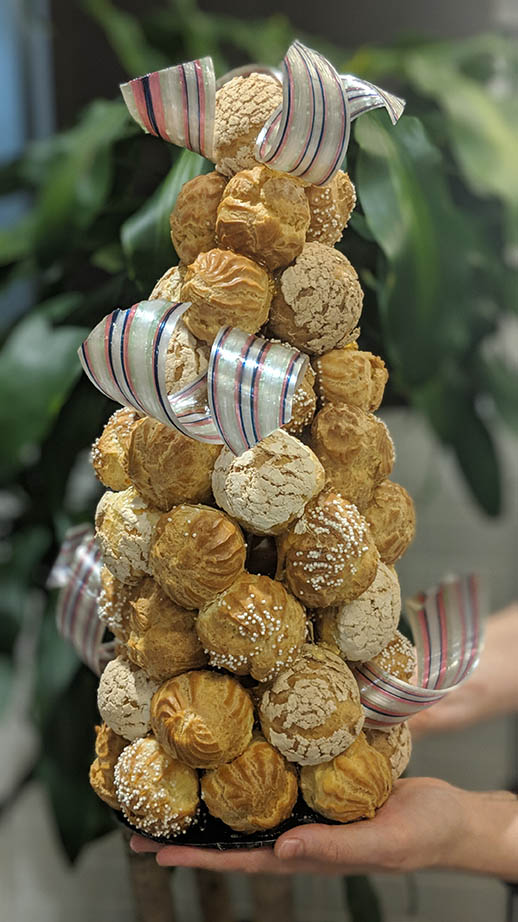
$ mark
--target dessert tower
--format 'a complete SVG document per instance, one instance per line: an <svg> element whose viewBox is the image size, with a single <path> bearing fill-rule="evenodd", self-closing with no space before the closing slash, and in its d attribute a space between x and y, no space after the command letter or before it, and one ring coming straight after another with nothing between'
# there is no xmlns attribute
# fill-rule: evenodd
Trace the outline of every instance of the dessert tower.
<svg viewBox="0 0 518 922"><path fill-rule="evenodd" d="M363 293L355 268L337 247L355 204L355 189L347 173L335 169L330 181L318 185L258 161L256 138L283 103L283 88L275 74L251 73L235 76L218 89L215 100L213 170L184 184L171 215L171 238L180 262L167 270L150 295L146 310L163 310L163 301L188 304L167 345L164 374L169 394L176 394L206 373L214 341L226 325L244 331L251 343L256 335L307 356L294 393L291 418L240 453L210 441L199 441L140 410L124 407L113 414L92 450L92 464L106 490L95 513L96 538L102 560L99 615L115 637L116 655L102 672L97 699L101 718L90 776L93 790L136 829L161 839L187 832L204 810L239 833L265 832L288 820L298 798L326 819L343 822L374 816L409 761L411 744L406 722L373 729L365 723L356 669L368 661L398 679L409 681L415 669L415 648L398 630L402 602L395 564L408 547L415 530L414 506L406 490L390 479L395 450L386 426L377 415L388 376L383 359L357 347Z"/></svg>

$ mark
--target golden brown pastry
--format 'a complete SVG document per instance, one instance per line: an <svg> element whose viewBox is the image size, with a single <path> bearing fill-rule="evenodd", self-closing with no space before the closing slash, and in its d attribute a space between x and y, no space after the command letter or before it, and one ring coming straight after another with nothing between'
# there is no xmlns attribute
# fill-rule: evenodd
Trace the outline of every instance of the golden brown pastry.
<svg viewBox="0 0 518 922"><path fill-rule="evenodd" d="M317 623L320 638L327 643L336 644L344 658L354 662L370 660L382 651L393 637L399 622L401 610L401 596L399 582L395 569L380 562L373 582L359 597L349 603L320 609Z"/></svg>
<svg viewBox="0 0 518 922"><path fill-rule="evenodd" d="M304 766L301 771L300 786L305 801L313 809L327 818L341 823L345 823L364 818L372 818L389 796L392 786L391 770L385 757L367 743L364 733L346 750L327 763L314 766Z"/></svg>
<svg viewBox="0 0 518 922"><path fill-rule="evenodd" d="M253 73L247 76L235 77L226 83L217 91L215 117L215 153L216 169L228 177L242 170L256 166L255 147L257 136L264 124L282 102L282 88L280 83L268 74Z"/></svg>
<svg viewBox="0 0 518 922"><path fill-rule="evenodd" d="M250 674L259 681L269 680L296 657L305 640L306 622L304 609L297 600L286 591L282 584L263 575L251 574L244 572L229 588L201 610L196 621L196 627L200 640L212 666L225 668L238 675Z"/></svg>
<svg viewBox="0 0 518 922"><path fill-rule="evenodd" d="M315 373L309 363L301 383L297 388L294 395L292 403L292 415L290 421L284 425L284 429L292 435L297 436L301 434L304 428L312 422L316 409L316 394L314 389L315 377Z"/></svg>
<svg viewBox="0 0 518 922"><path fill-rule="evenodd" d="M119 581L129 584L135 584L144 576L149 573L149 555L156 525L160 517L160 511L147 505L134 488L131 487L121 492L105 492L98 504L95 517L96 536L104 564Z"/></svg>
<svg viewBox="0 0 518 922"><path fill-rule="evenodd" d="M386 425L378 418L355 407L345 404L328 404L316 414L311 431L311 446L324 466L328 481L342 496L362 509L371 501L376 488L391 472L395 458L394 446Z"/></svg>
<svg viewBox="0 0 518 922"><path fill-rule="evenodd" d="M302 251L293 264L284 270L277 285L270 311L269 328L273 335L306 352L319 355L332 349L344 346L358 335L356 328L362 309L363 293L355 270L347 258L340 252L320 243L306 243Z"/></svg>
<svg viewBox="0 0 518 922"><path fill-rule="evenodd" d="M100 573L101 588L98 600L98 615L115 637L123 642L127 641L131 611L130 602L138 586L124 584L114 577L107 567L103 566Z"/></svg>
<svg viewBox="0 0 518 922"><path fill-rule="evenodd" d="M120 809L114 785L114 771L115 765L123 749L128 745L128 741L115 733L104 723L95 727L96 738L95 747L96 757L90 767L89 778L90 784L98 797L114 809Z"/></svg>
<svg viewBox="0 0 518 922"><path fill-rule="evenodd" d="M165 512L181 502L195 503L209 500L212 494L211 485L213 467L222 445L214 445L198 441L149 417L145 417L133 428L128 455L128 471L133 485L146 502Z"/></svg>
<svg viewBox="0 0 518 922"><path fill-rule="evenodd" d="M335 349L314 360L317 381L316 386L319 396L324 403L344 403L353 405L365 411L375 411L381 404L388 375L384 362L381 358L369 352L359 350L354 343L342 349Z"/></svg>
<svg viewBox="0 0 518 922"><path fill-rule="evenodd" d="M189 609L198 609L229 587L243 570L246 554L246 547L241 530L224 512L208 507L183 504L174 508L160 518L150 556L150 563L153 576L169 597L180 606Z"/></svg>
<svg viewBox="0 0 518 922"><path fill-rule="evenodd" d="M194 768L212 768L235 758L243 752L251 739L254 716L251 698L237 680L232 677L205 670L187 672L164 683L154 695L151 707L151 723L154 734L166 752Z"/></svg>
<svg viewBox="0 0 518 922"><path fill-rule="evenodd" d="M209 812L236 831L251 833L274 828L290 816L298 795L297 772L261 735L255 734L247 749L233 761L206 773L201 781L201 796Z"/></svg>
<svg viewBox="0 0 518 922"><path fill-rule="evenodd" d="M414 538L416 525L415 507L410 496L402 486L389 480L384 480L375 490L370 501L363 512L368 521L382 560L388 564L393 564L403 555Z"/></svg>
<svg viewBox="0 0 518 922"><path fill-rule="evenodd" d="M223 449L215 464L212 480L214 496L218 505L234 518L247 530L255 534L278 534L301 515L307 502L319 493L324 486L325 478L324 469L313 451L296 438L282 429L278 429L237 457L227 448Z"/></svg>
<svg viewBox="0 0 518 922"><path fill-rule="evenodd" d="M157 282L149 296L149 300L160 299L172 302L179 302L181 299L181 289L185 275L186 267L181 265L177 265L168 269L164 274Z"/></svg>
<svg viewBox="0 0 518 922"><path fill-rule="evenodd" d="M324 490L317 498L307 505L302 517L277 539L278 557L277 578L284 579L292 593L308 607L319 608L338 603L352 601L368 588L374 579L378 567L379 557L366 521L355 506L343 499L341 495L331 490Z"/></svg>
<svg viewBox="0 0 518 922"><path fill-rule="evenodd" d="M325 646L306 644L293 664L281 671L262 695L259 708L261 726L266 739L290 761L305 765L314 765L328 761L351 745L362 729L364 718L358 687L353 674L341 658Z"/></svg>
<svg viewBox="0 0 518 922"><path fill-rule="evenodd" d="M165 753L153 736L136 740L124 749L116 764L114 773L117 796L124 815L130 824L139 830L156 837L171 837L184 833L195 820L199 804L199 789L197 773L191 768Z"/></svg>
<svg viewBox="0 0 518 922"><path fill-rule="evenodd" d="M201 252L210 250L216 246L215 233L216 214L227 180L219 173L214 171L197 176L184 184L181 189L170 217L171 240L179 257L184 263L191 263Z"/></svg>
<svg viewBox="0 0 518 922"><path fill-rule="evenodd" d="M169 598L152 578L146 578L138 586L130 603L130 612L129 627L126 650L128 658L143 670L152 678L160 682L186 671L207 665L207 658L198 639L195 627L196 611L189 611L179 607Z"/></svg>
<svg viewBox="0 0 518 922"><path fill-rule="evenodd" d="M272 296L272 282L266 270L245 256L222 249L214 249L200 254L187 270L182 288L182 301L192 302L184 316L185 324L198 340L211 344L219 329L225 325L236 326L249 333L256 333L267 320Z"/></svg>
<svg viewBox="0 0 518 922"><path fill-rule="evenodd" d="M297 178L274 172L262 165L237 173L228 183L217 212L216 233L220 245L244 254L274 270L286 266L296 258L302 250L310 220L310 211L303 184Z"/></svg>
<svg viewBox="0 0 518 922"><path fill-rule="evenodd" d="M412 740L408 722L391 726L387 731L365 728L365 735L369 744L387 759L392 776L393 783L403 774L409 763L412 751Z"/></svg>
<svg viewBox="0 0 518 922"><path fill-rule="evenodd" d="M91 451L91 461L96 475L103 485L115 491L122 491L131 486L127 467L129 443L133 429L140 418L135 411L127 407L123 407L115 412L107 422L100 437L93 443Z"/></svg>
<svg viewBox="0 0 518 922"><path fill-rule="evenodd" d="M387 672L391 675L408 682L412 679L416 668L417 661L415 648L409 639L404 636L400 631L396 631L395 635L385 647L376 655L370 658L370 662Z"/></svg>
<svg viewBox="0 0 518 922"><path fill-rule="evenodd" d="M324 186L318 186L312 185L306 188L306 193L310 206L311 218L306 238L309 243L315 241L332 247L340 240L356 203L356 196L355 189L347 173L340 170L329 184Z"/></svg>

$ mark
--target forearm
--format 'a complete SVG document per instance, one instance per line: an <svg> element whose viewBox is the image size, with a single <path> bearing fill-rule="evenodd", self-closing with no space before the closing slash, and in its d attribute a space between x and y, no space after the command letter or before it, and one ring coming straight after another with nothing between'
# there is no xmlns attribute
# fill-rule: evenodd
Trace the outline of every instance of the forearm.
<svg viewBox="0 0 518 922"><path fill-rule="evenodd" d="M509 792L480 792L458 791L464 818L464 822L451 853L448 857L446 865L452 869L485 874L498 877L504 880L518 882L518 799Z"/></svg>

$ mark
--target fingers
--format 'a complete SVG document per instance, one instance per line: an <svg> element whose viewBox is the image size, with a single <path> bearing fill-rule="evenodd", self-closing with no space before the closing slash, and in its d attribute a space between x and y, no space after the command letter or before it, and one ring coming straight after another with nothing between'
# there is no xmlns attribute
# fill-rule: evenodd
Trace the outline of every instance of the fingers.
<svg viewBox="0 0 518 922"><path fill-rule="evenodd" d="M390 870L397 869L399 861L399 849L395 847L397 837L394 830L386 830L374 819L354 822L343 826L331 826L320 824L312 824L298 827L287 832L278 839L275 845L275 854L281 861L314 862L344 874L363 873L376 869Z"/></svg>
<svg viewBox="0 0 518 922"><path fill-rule="evenodd" d="M161 845L147 838L134 834L130 840L130 848L137 853L157 853L162 847Z"/></svg>
<svg viewBox="0 0 518 922"><path fill-rule="evenodd" d="M280 874L307 873L334 874L339 873L335 867L326 867L317 862L307 861L280 861L270 848L243 849L224 851L184 846L163 846L156 856L157 863L161 866L192 867L222 872L236 871L250 873L275 873Z"/></svg>

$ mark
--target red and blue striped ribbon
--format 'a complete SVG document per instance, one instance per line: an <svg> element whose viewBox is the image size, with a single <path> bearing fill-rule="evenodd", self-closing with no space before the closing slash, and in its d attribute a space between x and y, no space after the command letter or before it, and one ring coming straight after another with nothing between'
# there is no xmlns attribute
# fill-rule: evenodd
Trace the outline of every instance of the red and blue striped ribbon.
<svg viewBox="0 0 518 922"><path fill-rule="evenodd" d="M421 593L406 603L406 615L411 628L416 648L418 667L417 684L413 685L389 674L372 662L354 668L365 713L365 726L383 730L407 720L418 712L431 706L460 685L477 665L483 642L483 615L478 578L474 575L451 578L426 593Z"/></svg>
<svg viewBox="0 0 518 922"><path fill-rule="evenodd" d="M373 109L382 107L386 109L394 126L403 113L405 106L405 101L398 97L367 81L350 74L342 74L341 78L347 97L351 121Z"/></svg>
<svg viewBox="0 0 518 922"><path fill-rule="evenodd" d="M207 57L168 68L132 80L121 85L120 89L130 114L144 131L177 145L199 153L211 160L213 151L215 104L215 77L212 58Z"/></svg>
<svg viewBox="0 0 518 922"><path fill-rule="evenodd" d="M350 115L346 92L342 84L340 76L327 59L317 52L296 41L289 48L282 65L283 103L270 117L259 134L256 144L256 158L276 170L298 176L311 184L324 185L330 182L342 163L348 145L350 129Z"/></svg>
<svg viewBox="0 0 518 922"><path fill-rule="evenodd" d="M82 661L99 675L106 664L114 655L114 642L102 642L106 629L98 615L98 599L101 587L100 576L102 563L91 526L81 525L70 529L67 533L47 583L49 588L60 588L56 611L56 623L61 635L71 642Z"/></svg>
<svg viewBox="0 0 518 922"><path fill-rule="evenodd" d="M83 368L92 382L103 394L120 403L152 417L194 439L205 442L225 443L235 454L240 454L290 420L293 395L306 370L308 358L299 352L231 327L223 327L213 343L208 371L173 395L168 395L165 376L165 365L169 340L189 304L153 300L140 302L128 310L115 310L95 327L78 351Z"/></svg>

